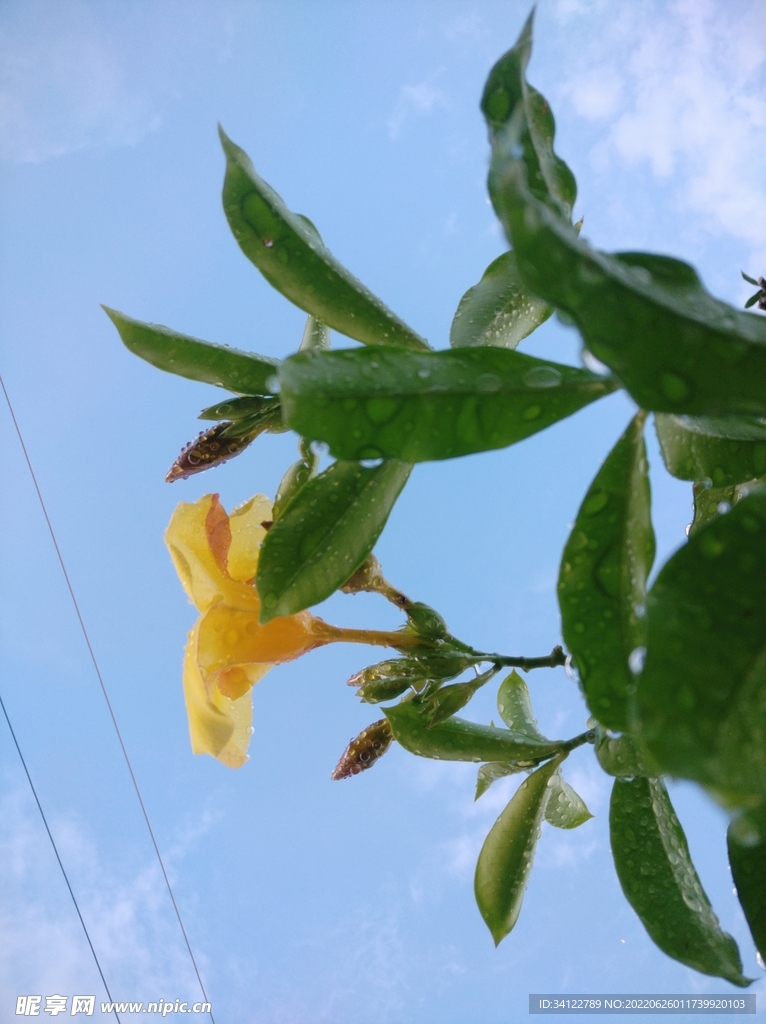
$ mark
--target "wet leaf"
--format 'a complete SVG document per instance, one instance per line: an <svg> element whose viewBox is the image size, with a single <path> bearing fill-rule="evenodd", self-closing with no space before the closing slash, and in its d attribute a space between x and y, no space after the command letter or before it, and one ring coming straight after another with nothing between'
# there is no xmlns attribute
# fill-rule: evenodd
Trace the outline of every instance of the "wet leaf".
<svg viewBox="0 0 766 1024"><path fill-rule="evenodd" d="M510 730L535 742L548 742L540 732L533 713L527 685L517 671L513 670L500 685L497 698L498 711L502 719Z"/></svg>
<svg viewBox="0 0 766 1024"><path fill-rule="evenodd" d="M293 614L325 599L343 584L368 556L383 529L389 514L411 471L411 466L391 460L373 468L365 468L357 463L336 462L321 474L309 480L292 499L266 535L258 565L256 581L262 604L261 621L266 622L275 617Z"/></svg>
<svg viewBox="0 0 766 1024"><path fill-rule="evenodd" d="M558 752L562 741L535 742L507 730L478 724L456 717L452 717L429 728L427 714L412 701L405 701L391 708L384 709L397 740L405 749L420 756L437 759L482 762L487 761L524 761L529 766Z"/></svg>
<svg viewBox="0 0 766 1024"><path fill-rule="evenodd" d="M582 798L576 792L561 776L560 772L556 772L550 777L549 784L550 793L545 805L544 816L546 821L555 827L567 830L577 828L593 817Z"/></svg>
<svg viewBox="0 0 766 1024"><path fill-rule="evenodd" d="M538 769L523 781L487 836L478 859L475 877L475 894L478 907L497 945L513 928L518 918L529 876L546 803L551 791L548 784L559 765L559 759L555 759Z"/></svg>
<svg viewBox="0 0 766 1024"><path fill-rule="evenodd" d="M162 326L140 322L103 305L105 311L115 325L125 346L132 352L158 368L186 378L218 386L243 395L274 395L279 361L265 356L260 356L185 336Z"/></svg>
<svg viewBox="0 0 766 1024"><path fill-rule="evenodd" d="M327 442L336 457L366 459L392 457L414 462L449 458L510 445L539 431L616 389L615 382L583 370L500 349L484 347L427 353L390 349L355 349L316 354L298 354L284 362L280 379L284 415L289 426L303 435Z"/></svg>
<svg viewBox="0 0 766 1024"><path fill-rule="evenodd" d="M610 808L610 831L613 856L619 880L625 895L655 944L669 956L703 973L721 977L742 988L751 982L742 975L742 966L737 946L733 938L722 930L692 864L684 832L674 812L663 782L658 779L637 778L632 781L615 779Z"/></svg>
<svg viewBox="0 0 766 1024"><path fill-rule="evenodd" d="M501 778L524 771L525 767L514 762L490 762L481 766L478 770L476 789L474 799L477 800L487 791L494 782Z"/></svg>
<svg viewBox="0 0 766 1024"><path fill-rule="evenodd" d="M227 420L235 422L268 413L279 406L279 399L274 397L250 396L235 398L228 398L202 410L197 419L218 421Z"/></svg>
<svg viewBox="0 0 766 1024"><path fill-rule="evenodd" d="M456 683L441 687L423 703L422 707L428 711L428 727L432 728L437 724L456 714L460 710L467 705L477 691L489 681L497 673L493 667L468 682Z"/></svg>
<svg viewBox="0 0 766 1024"><path fill-rule="evenodd" d="M330 347L330 329L310 314L307 321L299 348L299 351L317 351L328 350Z"/></svg>
<svg viewBox="0 0 766 1024"><path fill-rule="evenodd" d="M766 792L766 641L766 494L759 491L742 498L728 514L718 516L698 532L665 564L647 598L647 655L644 670L639 676L636 700L641 739L666 773L695 780L715 790L722 802L738 805Z"/></svg>
<svg viewBox="0 0 766 1024"><path fill-rule="evenodd" d="M574 657L589 708L599 721L613 730L628 729L628 698L634 681L629 660L633 652L641 649L645 642L645 583L654 558L655 543L650 516L650 496L643 430L645 414L639 412L609 454L587 492L563 552L558 585L564 640Z"/></svg>
<svg viewBox="0 0 766 1024"><path fill-rule="evenodd" d="M766 959L766 825L764 821L766 810L761 806L759 827L747 836L739 821L731 824L727 833L727 842L729 862L736 891L751 932L752 937L762 959Z"/></svg>
<svg viewBox="0 0 766 1024"><path fill-rule="evenodd" d="M697 531L717 516L728 513L734 505L749 494L766 488L766 479L761 478L747 481L740 484L721 487L715 487L709 486L709 480L695 482L693 486L694 508L694 518L689 530L689 536L695 535Z"/></svg>
<svg viewBox="0 0 766 1024"><path fill-rule="evenodd" d="M644 253L620 253L611 255L595 250L582 240L557 207L542 195L537 179L531 176L527 118L522 103L515 104L502 131L495 131L489 185L491 199L516 255L519 272L530 291L568 316L578 327L589 351L613 370L641 408L666 412L713 416L740 414L760 416L766 414L766 320L716 300L705 290L692 267L676 259Z"/></svg>
<svg viewBox="0 0 766 1024"><path fill-rule="evenodd" d="M257 175L247 154L232 142L221 130L220 134L227 161L223 195L224 210L233 233L242 250L274 288L296 305L325 325L366 344L399 346L427 350L427 343L390 310L339 263L324 245L317 231L307 219L291 212L273 189Z"/></svg>
<svg viewBox="0 0 766 1024"><path fill-rule="evenodd" d="M488 77L480 105L492 137L503 132L511 119L515 119L519 127L519 158L523 161L530 190L537 199L554 209L559 216L570 217L577 191L575 179L569 167L554 153L553 146L555 123L549 104L540 93L526 82L525 72L531 54L534 11L529 17L514 47L498 60Z"/></svg>
<svg viewBox="0 0 766 1024"><path fill-rule="evenodd" d="M669 472L680 479L700 481L708 478L716 488L734 485L766 474L766 425L757 419L740 417L720 418L697 418L659 413L654 418L664 462Z"/></svg>
<svg viewBox="0 0 766 1024"><path fill-rule="evenodd" d="M450 343L451 347L494 346L515 349L520 342L551 316L552 308L529 293L518 272L514 253L510 251L503 254L490 264L479 283L468 290L461 299L450 329Z"/></svg>
<svg viewBox="0 0 766 1024"><path fill-rule="evenodd" d="M596 731L595 753L602 768L608 775L630 779L636 777L658 777L661 773L660 768L648 752L640 744L638 740L626 734L619 736L610 735L607 731L599 727Z"/></svg>

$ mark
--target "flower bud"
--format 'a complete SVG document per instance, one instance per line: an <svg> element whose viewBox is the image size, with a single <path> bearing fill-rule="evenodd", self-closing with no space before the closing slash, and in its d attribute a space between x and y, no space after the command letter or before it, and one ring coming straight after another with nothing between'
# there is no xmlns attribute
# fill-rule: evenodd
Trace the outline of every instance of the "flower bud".
<svg viewBox="0 0 766 1024"><path fill-rule="evenodd" d="M348 680L348 685L358 687L357 694L361 699L369 703L377 703L397 697L410 687L415 686L424 679L424 671L420 665L407 659L394 659L366 667Z"/></svg>
<svg viewBox="0 0 766 1024"><path fill-rule="evenodd" d="M410 627L420 636L425 639L432 640L442 639L449 635L449 630L442 616L431 607L421 602L413 602L408 605L407 612Z"/></svg>
<svg viewBox="0 0 766 1024"><path fill-rule="evenodd" d="M392 743L393 735L390 723L385 718L370 725L351 741L342 756L331 777L334 781L350 777L370 768L387 750Z"/></svg>
<svg viewBox="0 0 766 1024"><path fill-rule="evenodd" d="M256 435L237 437L224 437L227 428L233 425L230 421L224 421L201 433L197 438L186 445L166 475L165 482L173 482L180 479L186 479L192 475L221 464L236 456L250 444Z"/></svg>

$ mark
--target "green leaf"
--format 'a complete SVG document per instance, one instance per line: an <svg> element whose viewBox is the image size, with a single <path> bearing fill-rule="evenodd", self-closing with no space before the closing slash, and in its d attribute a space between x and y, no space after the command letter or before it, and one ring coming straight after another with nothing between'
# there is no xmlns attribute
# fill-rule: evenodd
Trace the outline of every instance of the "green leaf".
<svg viewBox="0 0 766 1024"><path fill-rule="evenodd" d="M275 617L293 614L325 599L344 583L368 556L381 533L392 508L410 473L412 466L391 460L373 468L366 468L356 463L336 462L320 475L309 480L295 495L266 535L259 560L256 581L262 604L261 621L266 622Z"/></svg>
<svg viewBox="0 0 766 1024"><path fill-rule="evenodd" d="M542 819L551 790L548 784L560 762L557 758L538 769L523 781L487 836L478 859L475 877L475 894L478 907L497 945L512 930L518 918L532 865L533 857Z"/></svg>
<svg viewBox="0 0 766 1024"><path fill-rule="evenodd" d="M186 336L159 325L140 322L106 306L102 307L116 327L125 346L132 352L158 368L186 378L214 385L242 395L274 396L277 379L278 360L203 341Z"/></svg>
<svg viewBox="0 0 766 1024"><path fill-rule="evenodd" d="M766 657L766 493L759 491L741 499L727 515L720 515L696 533L664 566L647 598L647 655L644 670L639 676L636 700L641 739L665 772L695 780L714 789L723 803L738 805L766 792Z"/></svg>
<svg viewBox="0 0 766 1024"><path fill-rule="evenodd" d="M663 782L658 779L637 778L632 781L616 779L613 787L610 811L611 846L618 877L625 895L655 944L669 956L703 973L723 978L738 986L747 986L751 981L744 977L737 945L732 937L722 931L692 864L685 835L675 814Z"/></svg>
<svg viewBox="0 0 766 1024"><path fill-rule="evenodd" d="M494 782L501 778L527 770L524 766L514 762L490 762L481 766L478 770L476 790L474 799L477 800L487 791Z"/></svg>
<svg viewBox="0 0 766 1024"><path fill-rule="evenodd" d="M557 753L561 747L561 741L534 742L509 730L482 725L455 717L450 718L429 728L427 709L421 709L413 701L405 701L391 708L384 709L397 740L405 749L416 755L437 759L480 762L487 761L521 761L526 763L521 767L528 767Z"/></svg>
<svg viewBox="0 0 766 1024"><path fill-rule="evenodd" d="M547 742L546 738L541 734L532 710L528 689L525 682L515 669L511 673L501 684L498 691L497 704L500 716L510 730L535 742Z"/></svg>
<svg viewBox="0 0 766 1024"><path fill-rule="evenodd" d="M639 412L610 452L587 492L563 552L558 584L563 637L574 658L589 708L599 721L613 730L625 730L628 726L628 696L634 680L628 663L631 652L644 645L645 585L654 557L655 546L650 517L650 496L643 430L645 414Z"/></svg>
<svg viewBox="0 0 766 1024"><path fill-rule="evenodd" d="M429 712L428 719L428 727L430 728L452 716L469 702L476 692L496 674L496 670L491 668L468 682L456 683L441 687L420 705Z"/></svg>
<svg viewBox="0 0 766 1024"><path fill-rule="evenodd" d="M662 773L656 762L634 737L626 734L619 736L612 735L601 727L597 727L595 750L598 761L604 771L611 776L627 778L642 777L657 777Z"/></svg>
<svg viewBox="0 0 766 1024"><path fill-rule="evenodd" d="M730 825L727 834L728 856L737 895L743 910L755 944L762 958L766 960L766 828L763 821L765 808L760 807L760 828L753 830L750 835L743 834L742 822L735 822Z"/></svg>
<svg viewBox="0 0 766 1024"><path fill-rule="evenodd" d="M223 192L223 206L231 229L243 252L277 291L325 325L366 344L399 346L417 349L428 349L428 344L391 311L340 264L324 245L311 222L291 212L273 189L259 177L246 153L236 145L220 130L227 166Z"/></svg>
<svg viewBox="0 0 766 1024"><path fill-rule="evenodd" d="M573 319L592 354L612 369L642 409L712 416L731 414L766 414L766 320L717 301L704 289L692 267L672 258L642 253L607 254L592 249L560 215L538 198L525 166L526 152L524 111L518 106L504 132L495 136L489 187L494 206L515 252L520 273L529 290Z"/></svg>
<svg viewBox="0 0 766 1024"><path fill-rule="evenodd" d="M299 348L299 351L309 351L328 350L330 347L330 331L328 327L309 314L307 321Z"/></svg>
<svg viewBox="0 0 766 1024"><path fill-rule="evenodd" d="M204 409L199 415L197 419L220 421L224 420L239 421L270 412L279 405L279 399L273 397L248 396L237 398L229 398Z"/></svg>
<svg viewBox="0 0 766 1024"><path fill-rule="evenodd" d="M747 481L740 484L723 487L715 487L709 486L709 480L695 482L693 486L694 506L694 517L689 529L688 536L694 536L698 530L717 516L728 513L734 505L749 494L766 487L766 479L762 478Z"/></svg>
<svg viewBox="0 0 766 1024"><path fill-rule="evenodd" d="M766 473L766 424L755 418L696 418L659 413L655 417L656 430L666 468L672 475L685 480L711 480L714 487L719 488L753 479Z"/></svg>
<svg viewBox="0 0 766 1024"><path fill-rule="evenodd" d="M561 776L559 771L554 773L549 780L550 791L545 807L544 814L545 820L555 827L566 830L577 828L593 817L582 798L576 792Z"/></svg>
<svg viewBox="0 0 766 1024"><path fill-rule="evenodd" d="M737 490L737 485L716 488L708 485L709 480L695 482L693 486L693 500L694 515L692 523L687 527L689 537L693 536L704 526L721 513L719 508L728 512L734 503Z"/></svg>
<svg viewBox="0 0 766 1024"><path fill-rule="evenodd" d="M490 264L479 283L468 290L461 299L450 329L450 344L453 348L476 346L493 346L515 349L520 342L551 316L552 308L529 293L519 274L514 253L509 250Z"/></svg>
<svg viewBox="0 0 766 1024"><path fill-rule="evenodd" d="M591 402L615 390L615 382L585 371L497 348L484 347L427 353L416 353L392 349L359 349L293 356L282 365L281 396L286 423L303 435L326 441L336 457L366 459L389 457L415 462L449 458L510 445L574 413Z"/></svg>
<svg viewBox="0 0 766 1024"><path fill-rule="evenodd" d="M502 132L513 118L520 123L521 158L524 162L530 189L537 198L568 219L576 198L576 182L570 169L553 151L555 124L552 112L545 98L525 81L525 72L531 53L534 11L527 20L515 45L493 67L488 77L480 105L492 137Z"/></svg>

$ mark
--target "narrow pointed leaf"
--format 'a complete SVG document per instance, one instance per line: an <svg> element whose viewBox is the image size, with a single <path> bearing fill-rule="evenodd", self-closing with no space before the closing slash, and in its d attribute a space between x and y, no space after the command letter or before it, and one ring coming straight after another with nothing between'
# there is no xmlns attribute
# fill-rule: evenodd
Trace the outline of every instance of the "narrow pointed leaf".
<svg viewBox="0 0 766 1024"><path fill-rule="evenodd" d="M450 343L451 347L492 346L512 349L553 314L552 308L529 293L519 274L514 253L509 250L490 264L479 283L468 290L461 299L450 329Z"/></svg>
<svg viewBox="0 0 766 1024"><path fill-rule="evenodd" d="M628 728L628 697L633 681L629 660L631 653L644 645L645 583L654 558L654 536L651 524L648 470L643 435L644 414L638 413L609 454L587 492L562 556L558 585L563 637L577 664L580 680L591 712L607 727L620 731Z"/></svg>
<svg viewBox="0 0 766 1024"><path fill-rule="evenodd" d="M280 379L283 408L287 424L303 435L328 442L333 455L347 459L398 458L410 462L444 459L511 445L568 416L617 388L615 382L579 369L496 348L483 347L420 354L396 349L360 349L296 355L284 362Z"/></svg>
<svg viewBox="0 0 766 1024"><path fill-rule="evenodd" d="M509 676L502 682L498 690L497 703L499 714L504 722L510 730L535 742L547 742L546 738L540 732L532 710L528 689L524 681L517 671L513 670Z"/></svg>
<svg viewBox="0 0 766 1024"><path fill-rule="evenodd" d="M437 724L456 714L460 710L467 705L477 691L495 675L495 669L490 669L469 682L456 683L441 687L422 705L429 709L428 725L431 729Z"/></svg>
<svg viewBox="0 0 766 1024"><path fill-rule="evenodd" d="M299 347L299 351L307 351L328 350L331 344L330 339L330 331L328 327L310 315L307 320L301 342Z"/></svg>
<svg viewBox="0 0 766 1024"><path fill-rule="evenodd" d="M202 410L197 419L219 421L224 420L239 421L270 412L279 405L279 399L275 397L246 396L238 398L228 398Z"/></svg>
<svg viewBox="0 0 766 1024"><path fill-rule="evenodd" d="M614 784L610 809L610 830L612 851L619 880L626 897L654 942L667 955L703 973L723 978L738 986L747 986L751 981L742 975L742 966L737 945L731 936L722 931L693 866L683 830L674 812L663 782L658 779L637 778L632 781L617 779Z"/></svg>
<svg viewBox="0 0 766 1024"><path fill-rule="evenodd" d="M411 471L411 466L391 460L373 468L365 468L357 463L337 462L302 486L266 535L259 561L256 580L262 603L261 619L264 623L274 617L289 615L321 602L342 585L368 556L382 531L391 510Z"/></svg>
<svg viewBox="0 0 766 1024"><path fill-rule="evenodd" d="M548 784L560 762L555 759L533 772L521 785L492 828L483 845L477 864L475 878L475 894L478 907L497 945L513 928L518 918L532 865L534 853L546 804L551 790Z"/></svg>
<svg viewBox="0 0 766 1024"><path fill-rule="evenodd" d="M525 165L528 148L523 107L518 104L505 129L494 136L489 188L493 203L516 255L519 270L530 291L561 311L577 325L590 352L612 369L642 409L709 416L731 414L762 415L766 412L766 320L714 299L702 285L693 268L677 259L645 253L606 254L591 248L559 213L539 198Z"/></svg>
<svg viewBox="0 0 766 1024"><path fill-rule="evenodd" d="M711 480L714 487L718 488L733 485L766 474L766 424L755 418L734 417L728 418L696 418L659 413L655 417L656 430L666 468L672 475L685 480Z"/></svg>
<svg viewBox="0 0 766 1024"><path fill-rule="evenodd" d="M576 182L570 169L554 152L555 121L549 105L543 96L526 82L525 74L531 53L534 12L528 18L516 43L493 67L488 77L480 105L492 135L502 132L513 117L519 120L522 143L520 157L524 163L530 187L535 197L569 220L576 196Z"/></svg>
<svg viewBox="0 0 766 1024"><path fill-rule="evenodd" d="M515 762L490 762L479 767L478 771L475 795L474 799L477 800L488 790L493 783L499 779L510 775L519 773L525 770L523 766Z"/></svg>
<svg viewBox="0 0 766 1024"><path fill-rule="evenodd" d="M437 759L482 762L487 761L521 761L531 767L540 760L555 754L560 750L561 741L534 742L507 730L478 724L456 717L452 717L429 728L427 714L412 701L406 701L384 711L391 723L395 738L406 749L416 755Z"/></svg>
<svg viewBox="0 0 766 1024"><path fill-rule="evenodd" d="M766 493L759 490L741 499L727 515L719 515L696 533L664 566L647 598L647 658L638 682L636 701L641 738L664 772L695 780L716 790L720 800L736 805L766 794L766 648Z"/></svg>
<svg viewBox="0 0 766 1024"><path fill-rule="evenodd" d="M764 821L765 809L760 807L760 828L752 830L751 835L745 835L741 820L730 825L727 834L728 857L736 892L750 929L753 940L762 958L766 961L766 830Z"/></svg>
<svg viewBox="0 0 766 1024"><path fill-rule="evenodd" d="M754 285L758 285L758 281L741 271L741 275L744 280Z"/></svg>
<svg viewBox="0 0 766 1024"><path fill-rule="evenodd" d="M544 816L546 821L555 827L567 830L577 828L593 817L582 798L576 792L561 776L559 772L555 772L549 781L550 793L545 805Z"/></svg>
<svg viewBox="0 0 766 1024"><path fill-rule="evenodd" d="M144 323L104 306L104 310L115 325L125 346L132 352L158 368L186 378L218 386L243 395L274 395L278 360L191 338L159 325Z"/></svg>
<svg viewBox="0 0 766 1024"><path fill-rule="evenodd" d="M402 346L407 348L428 349L428 344L380 301L342 266L324 245L316 230L308 220L291 212L273 189L259 177L246 153L232 142L221 130L221 138L227 161L223 195L224 210L235 238L245 254L277 291L325 325L366 344Z"/></svg>

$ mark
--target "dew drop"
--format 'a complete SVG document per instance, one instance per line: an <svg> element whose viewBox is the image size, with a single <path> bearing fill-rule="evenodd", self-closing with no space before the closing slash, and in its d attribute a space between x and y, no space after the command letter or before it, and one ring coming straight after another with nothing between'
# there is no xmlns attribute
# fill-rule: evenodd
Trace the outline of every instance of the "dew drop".
<svg viewBox="0 0 766 1024"><path fill-rule="evenodd" d="M561 382L561 373L553 367L545 366L539 366L532 369L525 374L523 379L525 384L531 388L548 388L558 386Z"/></svg>
<svg viewBox="0 0 766 1024"><path fill-rule="evenodd" d="M761 970L766 971L766 963L760 952L756 951L756 961L758 966Z"/></svg>
<svg viewBox="0 0 766 1024"><path fill-rule="evenodd" d="M318 441L312 441L310 446L312 451L318 456L322 456L329 453L329 445L324 442Z"/></svg>
<svg viewBox="0 0 766 1024"><path fill-rule="evenodd" d="M720 501L717 506L717 511L719 515L724 515L731 511L731 504L727 501Z"/></svg>
<svg viewBox="0 0 766 1024"><path fill-rule="evenodd" d="M265 382L266 387L270 393L274 394L278 394L280 391L280 383L279 379L277 375L269 376Z"/></svg>
<svg viewBox="0 0 766 1024"><path fill-rule="evenodd" d="M641 619L646 616L646 607L644 603L639 603L634 606L634 613L637 618Z"/></svg>
<svg viewBox="0 0 766 1024"><path fill-rule="evenodd" d="M490 373L481 374L476 378L475 385L476 389L483 393L492 393L498 391L502 386L502 381L496 374Z"/></svg>
<svg viewBox="0 0 766 1024"><path fill-rule="evenodd" d="M533 405L528 407L523 411L522 416L523 419L529 421L533 420L539 417L542 411L540 406Z"/></svg>
<svg viewBox="0 0 766 1024"><path fill-rule="evenodd" d="M417 376L422 379L426 379L430 377L431 372L428 368L422 367L417 372Z"/></svg>
<svg viewBox="0 0 766 1024"><path fill-rule="evenodd" d="M360 460L360 464L363 468L368 469L373 469L379 467L384 462L383 458L375 458L371 459L364 459Z"/></svg>
<svg viewBox="0 0 766 1024"><path fill-rule="evenodd" d="M638 646L630 653L628 661L630 670L634 675L638 675L643 671L646 655L646 646Z"/></svg>
<svg viewBox="0 0 766 1024"><path fill-rule="evenodd" d="M274 244L274 240L270 238L266 238L261 241L264 247L269 249L273 248Z"/></svg>
<svg viewBox="0 0 766 1024"><path fill-rule="evenodd" d="M566 656L564 668L566 675L573 681L577 681L577 676L576 674L575 663L571 653Z"/></svg>

